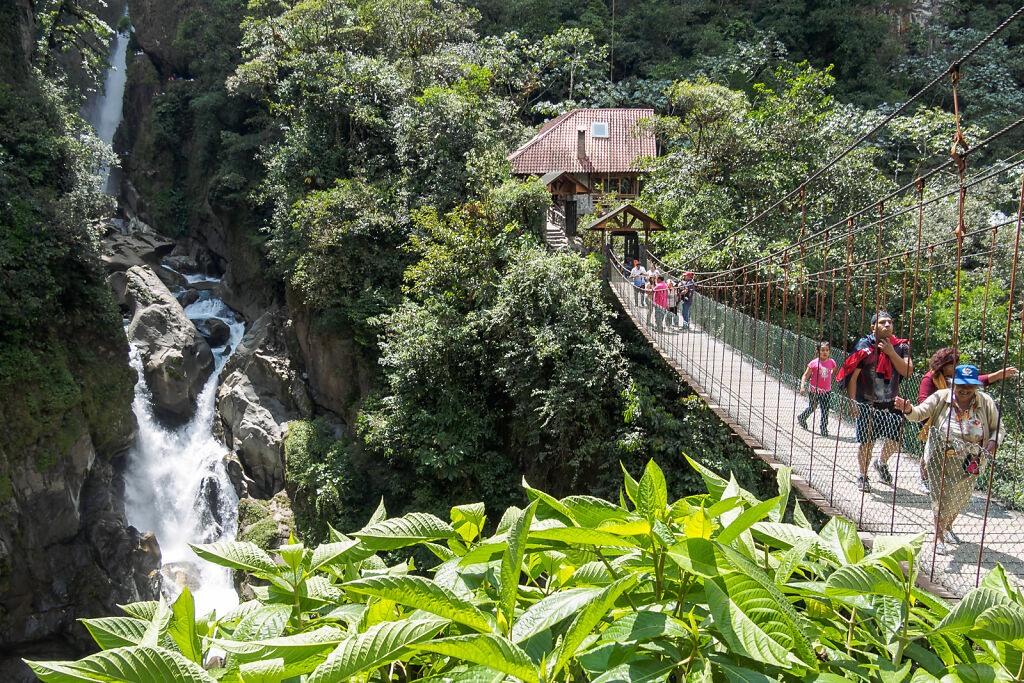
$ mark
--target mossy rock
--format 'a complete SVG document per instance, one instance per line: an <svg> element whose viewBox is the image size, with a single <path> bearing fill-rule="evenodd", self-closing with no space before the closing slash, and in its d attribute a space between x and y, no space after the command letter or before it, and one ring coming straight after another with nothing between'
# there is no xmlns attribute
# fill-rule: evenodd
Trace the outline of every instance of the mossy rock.
<svg viewBox="0 0 1024 683"><path fill-rule="evenodd" d="M269 500L261 500L250 498L244 498L239 501L238 512L238 540L251 542L265 550L274 549L286 543L295 530L294 517L287 494L282 491Z"/></svg>

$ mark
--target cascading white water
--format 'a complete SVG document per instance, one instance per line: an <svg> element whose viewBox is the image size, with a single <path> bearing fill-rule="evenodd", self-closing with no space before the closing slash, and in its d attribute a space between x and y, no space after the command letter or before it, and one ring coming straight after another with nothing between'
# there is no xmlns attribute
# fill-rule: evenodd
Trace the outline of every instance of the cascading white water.
<svg viewBox="0 0 1024 683"><path fill-rule="evenodd" d="M139 425L139 436L129 455L125 476L125 507L128 520L135 528L154 532L160 545L164 567L172 566L180 570L179 576L186 576L192 567L197 568L199 589L193 591L198 615L215 609L220 613L238 603L230 571L198 559L187 544L234 540L236 532L237 497L226 472L222 459L227 449L211 435L220 370L244 334L244 326L220 299L205 290L200 299L185 308L186 315L194 321L216 318L226 323L232 332L225 346L214 348L215 370L199 395L195 414L190 422L175 429L165 428L153 417L150 392L146 384L138 351L131 346L131 363L139 373L133 406ZM165 589L174 596L181 588L169 585L165 577Z"/></svg>
<svg viewBox="0 0 1024 683"><path fill-rule="evenodd" d="M109 59L109 67L106 72L103 91L88 101L83 112L84 117L95 129L99 138L107 144L111 144L122 118L124 93L127 79L126 56L129 40L129 32L116 32ZM116 194L119 179L107 169L104 191L108 194ZM128 16L126 10L124 16Z"/></svg>

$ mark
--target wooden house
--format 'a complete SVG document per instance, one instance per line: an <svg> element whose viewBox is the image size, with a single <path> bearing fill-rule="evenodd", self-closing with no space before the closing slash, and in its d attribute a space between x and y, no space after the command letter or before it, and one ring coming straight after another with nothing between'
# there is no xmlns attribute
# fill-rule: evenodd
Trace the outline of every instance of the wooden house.
<svg viewBox="0 0 1024 683"><path fill-rule="evenodd" d="M564 207L567 231L574 231L577 214L588 214L594 211L593 197L610 194L622 199L634 199L640 192L642 183L639 160L657 155L654 133L638 128L640 120L653 118L655 110L642 108L609 108L605 109L575 109L546 122L534 137L508 157L516 174L539 176L552 193L556 203Z"/></svg>

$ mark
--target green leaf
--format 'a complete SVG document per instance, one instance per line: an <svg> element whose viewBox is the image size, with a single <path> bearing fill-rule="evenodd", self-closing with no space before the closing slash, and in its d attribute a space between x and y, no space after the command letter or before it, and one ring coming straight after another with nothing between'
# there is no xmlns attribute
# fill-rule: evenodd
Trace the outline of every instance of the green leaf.
<svg viewBox="0 0 1024 683"><path fill-rule="evenodd" d="M130 616L136 618L146 621L151 621L156 612L159 602L157 601L143 601L124 605L117 605Z"/></svg>
<svg viewBox="0 0 1024 683"><path fill-rule="evenodd" d="M640 547L635 542L625 537L599 530L574 527L556 527L545 529L531 530L529 536L530 540L545 540L561 542L578 547L589 546L629 548L635 548Z"/></svg>
<svg viewBox="0 0 1024 683"><path fill-rule="evenodd" d="M452 525L459 537L467 543L473 542L482 532L486 519L484 502L457 506L451 508L450 514Z"/></svg>
<svg viewBox="0 0 1024 683"><path fill-rule="evenodd" d="M210 640L213 645L233 654L242 662L276 658L295 659L304 659L316 657L325 657L349 636L335 626L326 626L311 631L307 631L299 634L248 642L220 638Z"/></svg>
<svg viewBox="0 0 1024 683"><path fill-rule="evenodd" d="M615 581L610 585L603 589L599 595L591 601L569 626L561 643L554 653L558 655L549 660L549 673L544 680L551 680L557 675L570 659L576 656L579 647L613 606L615 602L623 592L633 587L638 579L638 574L629 574Z"/></svg>
<svg viewBox="0 0 1024 683"><path fill-rule="evenodd" d="M519 643L570 616L577 613L582 607L590 602L602 591L598 588L575 588L558 592L548 596L530 606L526 611L522 613L513 626L510 636L513 642Z"/></svg>
<svg viewBox="0 0 1024 683"><path fill-rule="evenodd" d="M321 545L314 549L310 563L309 573L324 567L340 563L362 559L363 551L356 549L360 541L350 540L345 542L327 543Z"/></svg>
<svg viewBox="0 0 1024 683"><path fill-rule="evenodd" d="M85 619L81 620L99 647L104 650L135 645L140 643L150 622L130 617L103 617L105 618Z"/></svg>
<svg viewBox="0 0 1024 683"><path fill-rule="evenodd" d="M362 540L365 546L375 551L396 549L427 541L457 538L457 534L451 527L435 516L425 513L413 512L402 517L385 520L371 525L352 535Z"/></svg>
<svg viewBox="0 0 1024 683"><path fill-rule="evenodd" d="M902 582L890 572L882 567L858 565L848 565L839 568L829 576L826 585L827 594L833 596L885 595L903 599L905 595L905 588Z"/></svg>
<svg viewBox="0 0 1024 683"><path fill-rule="evenodd" d="M684 454L684 456L690 464L701 476L704 480L709 493L715 501L721 501L728 485L727 481L719 476L709 469L698 463Z"/></svg>
<svg viewBox="0 0 1024 683"><path fill-rule="evenodd" d="M198 556L221 566L252 572L263 575L272 575L277 574L278 570L272 558L268 554L253 543L237 542L221 542L209 544L190 545Z"/></svg>
<svg viewBox="0 0 1024 683"><path fill-rule="evenodd" d="M620 466L624 475L624 487L626 495L632 503L636 507L639 493L639 484L629 473L620 460Z"/></svg>
<svg viewBox="0 0 1024 683"><path fill-rule="evenodd" d="M558 500L545 492L530 487L525 478L522 479L522 485L530 501L539 503L535 510L534 515L539 519L547 519L551 517L550 513L540 514L538 513L544 509L539 505L542 503L554 514L556 518L560 519L566 523L571 524L572 520L570 510Z"/></svg>
<svg viewBox="0 0 1024 683"><path fill-rule="evenodd" d="M276 658L274 659L244 663L239 668L239 673L241 678L244 683L279 683L287 676L284 658Z"/></svg>
<svg viewBox="0 0 1024 683"><path fill-rule="evenodd" d="M753 536L758 540L772 548L788 549L794 546L800 541L809 540L815 543L821 542L819 536L812 531L792 524L769 522L762 522L754 523L751 529ZM836 555L837 560L842 555Z"/></svg>
<svg viewBox="0 0 1024 683"><path fill-rule="evenodd" d="M519 581L530 527L537 504L536 499L515 519L507 534L507 547L502 557L499 584L499 599L498 603L499 619L499 625L504 620L503 632L508 633L511 629L519 586Z"/></svg>
<svg viewBox="0 0 1024 683"><path fill-rule="evenodd" d="M757 522L762 520L770 511L778 505L781 497L776 497L753 506L745 510L731 523L716 536L715 540L724 545L728 545Z"/></svg>
<svg viewBox="0 0 1024 683"><path fill-rule="evenodd" d="M771 678L761 673L716 659L713 660L713 666L722 672L729 683L775 683L776 679Z"/></svg>
<svg viewBox="0 0 1024 683"><path fill-rule="evenodd" d="M845 557L846 562L852 564L860 562L865 557L865 550L853 522L842 517L833 517L825 526L819 534L821 540L832 549L841 558Z"/></svg>
<svg viewBox="0 0 1024 683"><path fill-rule="evenodd" d="M781 466L776 469L776 476L779 492L778 505L770 512L769 517L773 522L782 522L786 507L787 507L792 485L791 478L792 468L787 466Z"/></svg>
<svg viewBox="0 0 1024 683"><path fill-rule="evenodd" d="M713 542L703 538L687 538L668 549L668 556L682 569L690 573L709 578L713 578L730 569L729 565L719 566L719 556Z"/></svg>
<svg viewBox="0 0 1024 683"><path fill-rule="evenodd" d="M681 621L663 612L645 610L628 614L615 620L605 629L600 634L600 641L624 643L662 638L686 638L689 634L689 630Z"/></svg>
<svg viewBox="0 0 1024 683"><path fill-rule="evenodd" d="M783 553L775 573L775 583L780 586L787 583L795 570L804 559L807 553L816 543L808 539L804 539L799 541L791 548Z"/></svg>
<svg viewBox="0 0 1024 683"><path fill-rule="evenodd" d="M246 614L237 624L232 635L234 640L245 642L263 640L280 637L283 633L291 616L292 608L291 604L270 604L262 605ZM258 601L253 601L256 605L260 605Z"/></svg>
<svg viewBox="0 0 1024 683"><path fill-rule="evenodd" d="M653 459L648 461L638 486L636 505L639 513L652 522L662 516L668 505L667 494L667 486L663 472Z"/></svg>
<svg viewBox="0 0 1024 683"><path fill-rule="evenodd" d="M411 607L423 610L465 625L482 632L493 632L494 626L490 618L472 603L459 597L451 591L426 578L411 575L401 576L385 575L367 578L346 584L342 587L347 591L384 598Z"/></svg>
<svg viewBox="0 0 1024 683"><path fill-rule="evenodd" d="M196 627L194 609L194 600L186 585L172 607L172 616L167 631L185 657L194 662L201 665L203 661L203 653Z"/></svg>
<svg viewBox="0 0 1024 683"><path fill-rule="evenodd" d="M601 675L590 682L593 683L617 683L625 681L632 683L649 683L666 680L669 674L677 666L677 662L660 660L649 657L622 664L606 671Z"/></svg>
<svg viewBox="0 0 1024 683"><path fill-rule="evenodd" d="M737 599L743 601L743 608L730 596L723 577L705 582L705 590L710 610L713 617L713 626L719 638L725 642L731 650L746 657L772 665L788 668L792 666L787 655L793 639L785 624L773 618L771 601L766 599L767 594L752 580L742 581L744 577L735 573L726 576L731 577L731 587ZM767 624L772 633L767 632L758 621Z"/></svg>
<svg viewBox="0 0 1024 683"><path fill-rule="evenodd" d="M1024 610L1014 602L991 607L985 610L978 618L975 624L975 629L968 634L973 638L982 638L995 641L1019 642L1024 644Z"/></svg>
<svg viewBox="0 0 1024 683"><path fill-rule="evenodd" d="M173 615L170 609L163 600L160 600L152 620L147 627L142 639L139 644L145 646L156 648L159 644L162 637L166 632Z"/></svg>
<svg viewBox="0 0 1024 683"><path fill-rule="evenodd" d="M411 619L383 622L370 627L366 632L352 636L341 642L333 652L306 679L306 683L334 683L347 680L358 673L377 668L403 656L408 647L433 638L449 621L431 617L424 619Z"/></svg>
<svg viewBox="0 0 1024 683"><path fill-rule="evenodd" d="M740 609L749 610L753 620L770 632L776 633L778 623L782 623L787 636L791 639L790 649L793 655L812 668L816 668L817 662L810 640L803 630L801 617L772 580L763 570L745 555L727 546L717 547L741 573L739 578L734 574L726 575L719 580L726 588L731 599L740 600ZM768 610L762 614L770 618L770 628L759 618L760 610ZM749 582L756 584L760 589L754 588Z"/></svg>
<svg viewBox="0 0 1024 683"><path fill-rule="evenodd" d="M596 528L602 523L612 519L624 519L627 512L613 503L596 497L583 495L575 495L564 498L560 501L565 507L574 521L582 527L591 528Z"/></svg>
<svg viewBox="0 0 1024 683"><path fill-rule="evenodd" d="M529 683L540 683L539 673L527 654L517 646L498 636L487 634L476 634L435 640L417 645L415 649L439 654L486 666Z"/></svg>
<svg viewBox="0 0 1024 683"><path fill-rule="evenodd" d="M1008 598L1000 592L990 588L976 588L971 591L941 620L932 633L946 633L971 630L984 612L995 606L1009 603Z"/></svg>
<svg viewBox="0 0 1024 683"><path fill-rule="evenodd" d="M35 674L44 682L64 683L70 681L103 681L133 683L153 683L158 680L179 683L215 683L213 678L200 666L174 651L148 646L132 646L102 651L73 662L27 662Z"/></svg>

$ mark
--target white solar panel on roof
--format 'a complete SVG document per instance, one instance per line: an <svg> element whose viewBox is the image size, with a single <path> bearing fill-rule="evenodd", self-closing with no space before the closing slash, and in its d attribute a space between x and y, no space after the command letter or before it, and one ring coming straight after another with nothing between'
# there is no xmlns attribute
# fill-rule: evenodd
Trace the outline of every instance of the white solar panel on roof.
<svg viewBox="0 0 1024 683"><path fill-rule="evenodd" d="M591 138L609 138L609 127L608 122L592 122L591 127Z"/></svg>

